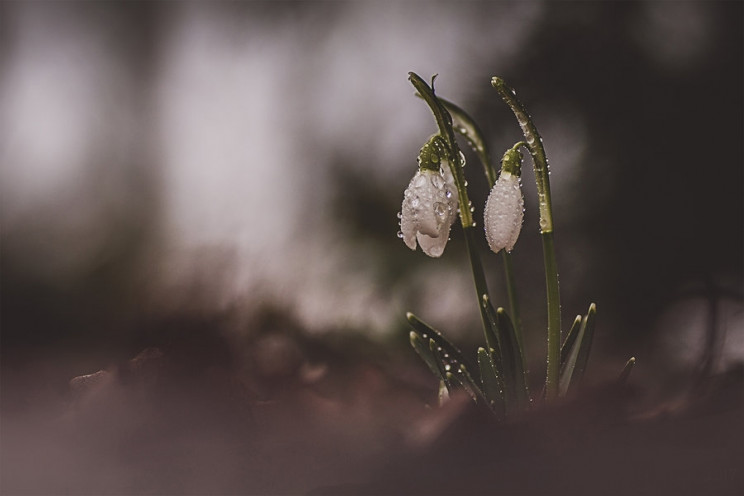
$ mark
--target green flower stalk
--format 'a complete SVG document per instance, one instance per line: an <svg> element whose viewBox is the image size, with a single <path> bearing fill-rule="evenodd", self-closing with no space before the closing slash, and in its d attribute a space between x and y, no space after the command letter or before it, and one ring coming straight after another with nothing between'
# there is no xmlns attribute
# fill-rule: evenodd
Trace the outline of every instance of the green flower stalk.
<svg viewBox="0 0 744 496"><path fill-rule="evenodd" d="M522 103L518 100L514 91L500 77L492 77L492 86L496 89L503 100L511 109L516 117L525 137L527 146L532 157L538 194L540 221L540 230L542 239L546 284L548 319L547 340L548 344L546 382L546 400L550 401L555 399L559 392L561 321L557 266L553 238L553 225L548 163L540 135L537 129Z"/></svg>

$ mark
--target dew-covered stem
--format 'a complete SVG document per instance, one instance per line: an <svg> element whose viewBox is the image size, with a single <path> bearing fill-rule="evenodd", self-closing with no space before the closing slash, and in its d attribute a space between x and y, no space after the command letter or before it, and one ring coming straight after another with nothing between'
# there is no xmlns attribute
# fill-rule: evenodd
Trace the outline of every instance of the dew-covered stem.
<svg viewBox="0 0 744 496"><path fill-rule="evenodd" d="M451 116L435 95L433 89L417 74L410 72L409 79L420 95L428 105L434 116L441 135L447 143L448 163L456 184L459 197L459 209L460 217L463 228L474 226L473 218L471 209L472 205L467 194L466 183L463 170L464 159L455 139Z"/></svg>
<svg viewBox="0 0 744 496"><path fill-rule="evenodd" d="M504 269L509 307L509 311L512 318L521 354L524 358L524 351L522 333L522 326L518 300L516 289L516 280L514 275L512 258L510 253L505 250L501 250L502 260Z"/></svg>
<svg viewBox="0 0 744 496"><path fill-rule="evenodd" d="M549 402L558 396L560 365L561 324L557 266L553 240L553 225L548 163L541 137L537 129L523 104L518 100L514 91L500 77L492 77L492 84L515 115L525 137L530 155L532 156L539 201L540 228L543 247L545 273L548 320L547 340L548 344L546 382L546 398Z"/></svg>
<svg viewBox="0 0 744 496"><path fill-rule="evenodd" d="M499 77L492 77L492 84L504 101L512 110L522 130L526 140L526 145L533 159L539 202L540 226L541 232L549 232L553 230L551 195L550 191L548 162L540 135L525 107L517 98L515 91L511 88Z"/></svg>

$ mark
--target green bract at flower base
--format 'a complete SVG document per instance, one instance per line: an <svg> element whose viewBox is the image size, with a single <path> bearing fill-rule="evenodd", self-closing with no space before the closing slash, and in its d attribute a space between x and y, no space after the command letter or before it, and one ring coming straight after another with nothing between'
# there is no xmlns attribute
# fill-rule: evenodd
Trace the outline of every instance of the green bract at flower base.
<svg viewBox="0 0 744 496"><path fill-rule="evenodd" d="M497 175L480 128L464 110L436 96L433 87L414 73L409 73L409 79L434 115L439 131L426 142L419 153L419 169L406 190L402 207L400 237L414 250L417 242L428 255L437 257L443 252L455 214L459 212L472 271L482 320L486 346L478 349L476 359L478 375L459 350L438 331L409 312L406 317L413 329L410 334L411 344L440 382L440 401L445 401L451 389L460 387L466 390L474 401L485 404L499 418L515 414L530 407L532 400L529 389L514 275L510 254L521 231L524 203L520 182L522 160L521 147L527 148L532 158L537 186L546 281L546 295L548 311L548 343L545 400L550 401L578 390L587 366L594 330L596 305L592 302L586 315L578 316L561 347L561 324L557 269L553 241L553 221L547 158L537 129L525 108L501 78L493 77L492 84L516 116L526 140L516 143L503 155L501 172ZM464 176L465 159L455 139L456 132L464 136L479 158L491 190L484 214L485 233L491 250L502 253L504 263L511 316L502 308L495 308L491 302L482 265L475 249L476 226ZM636 359L630 358L618 381L625 382Z"/></svg>

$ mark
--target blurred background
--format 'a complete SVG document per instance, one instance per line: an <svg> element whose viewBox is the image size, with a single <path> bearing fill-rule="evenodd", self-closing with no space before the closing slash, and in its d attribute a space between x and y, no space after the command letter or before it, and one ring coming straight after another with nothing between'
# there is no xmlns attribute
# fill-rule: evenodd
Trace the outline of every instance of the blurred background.
<svg viewBox="0 0 744 496"><path fill-rule="evenodd" d="M432 385L408 345L405 312L412 310L468 350L481 341L479 317L461 235L456 228L441 260L408 250L396 236L402 192L415 172L418 149L437 128L406 78L409 71L436 78L437 93L465 108L482 127L496 158L521 137L516 122L489 84L492 75L502 75L529 108L542 135L550 162L564 328L594 300L600 309L592 368L598 381L616 375L628 357L635 354L646 395L653 397L695 371L724 372L744 360L744 315L742 311L744 208L743 4L736 2L413 2L34 2L0 3L0 245L4 459L25 466L7 451L30 425L12 423L48 401L69 402L69 379L101 370L119 371L144 349L184 350L181 373L218 365L250 382L249 393L268 397L285 387L274 378L298 370L322 375L326 369L300 366L339 361L407 364L423 392ZM526 224L513 254L535 384L541 382L545 324L544 289L533 176L525 166ZM479 219L488 191L475 156L466 151L471 196ZM500 260L481 246L495 301L505 306ZM19 492L29 480L15 477L7 488Z"/></svg>

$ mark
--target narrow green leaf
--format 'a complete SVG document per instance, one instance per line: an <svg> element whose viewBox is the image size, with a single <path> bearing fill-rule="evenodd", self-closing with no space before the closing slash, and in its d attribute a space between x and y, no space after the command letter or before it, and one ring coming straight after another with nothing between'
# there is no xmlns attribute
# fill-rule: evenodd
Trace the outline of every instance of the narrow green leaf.
<svg viewBox="0 0 744 496"><path fill-rule="evenodd" d="M454 389L454 385L447 376L447 372L450 366L445 364L442 359L442 349L433 339L429 339L429 348L431 353L434 358L435 364L437 368L438 372L438 376L443 380L445 384L450 391Z"/></svg>
<svg viewBox="0 0 744 496"><path fill-rule="evenodd" d="M461 108L455 104L439 97L440 103L445 107L450 114L453 122L453 129L464 137L471 148L476 152L483 167L490 184L493 185L497 178L496 172L492 165L488 148L482 132L474 120Z"/></svg>
<svg viewBox="0 0 744 496"><path fill-rule="evenodd" d="M434 340L438 347L442 349L442 360L444 364L450 365L452 369L458 369L461 364L467 365L467 361L460 350L443 336L440 332L409 312L405 315L409 323L419 336L428 344L427 340Z"/></svg>
<svg viewBox="0 0 744 496"><path fill-rule="evenodd" d="M465 365L461 364L458 370L455 371L453 375L456 380L470 393L474 400L481 399L487 404L488 402L480 387L471 376Z"/></svg>
<svg viewBox="0 0 744 496"><path fill-rule="evenodd" d="M516 391L515 387L516 381L514 371L515 370L514 357L511 344L508 336L505 336L505 330L500 327L500 319L497 312L491 303L487 295L483 295L482 300L482 304L492 328L494 329L498 346L495 361L497 372L503 380L504 388L504 392L508 405L511 406L516 398Z"/></svg>
<svg viewBox="0 0 744 496"><path fill-rule="evenodd" d="M450 385L460 384L472 395L483 397L483 393L468 371L468 364L461 352L438 331L409 312L406 317L414 330L410 334L413 347L437 377L443 380L448 379L440 374L440 369L443 373L452 372L456 382L446 380ZM430 345L432 341L436 344L433 350Z"/></svg>
<svg viewBox="0 0 744 496"><path fill-rule="evenodd" d="M618 384L625 384L627 381L635 365L636 361L635 357L631 357L626 363L618 379Z"/></svg>
<svg viewBox="0 0 744 496"><path fill-rule="evenodd" d="M439 381L438 398L438 403L440 407L444 405L449 399L449 390L444 379Z"/></svg>
<svg viewBox="0 0 744 496"><path fill-rule="evenodd" d="M515 396L516 403L519 408L526 408L529 404L530 399L525 362L516 334L513 324L511 320L503 308L498 308L496 312L497 316L498 329L501 336L501 341L504 345L504 353L509 355L508 364L511 368L510 374L513 381L513 389ZM508 366L505 359L504 367Z"/></svg>
<svg viewBox="0 0 744 496"><path fill-rule="evenodd" d="M494 365L499 376L504 378L504 369L502 355L502 348L500 340L496 313L491 304L487 294L483 294L481 301L481 309L485 318L484 325L487 346L492 352Z"/></svg>
<svg viewBox="0 0 744 496"><path fill-rule="evenodd" d="M416 331L411 331L409 334L411 344L414 349L426 364L435 376L439 377L439 370L434 356L430 350L428 341L425 341Z"/></svg>
<svg viewBox="0 0 744 496"><path fill-rule="evenodd" d="M488 352L484 348L480 347L477 351L478 363L480 370L483 394L486 398L488 406L499 416L504 417L506 404L502 382L497 373L493 360L492 353Z"/></svg>
<svg viewBox="0 0 744 496"><path fill-rule="evenodd" d="M586 325L586 317L583 317L575 338L573 344L568 351L565 361L562 365L559 378L559 395L564 396L567 394L575 367L581 343Z"/></svg>
<svg viewBox="0 0 744 496"><path fill-rule="evenodd" d="M594 324L596 312L596 306L593 302L589 308L588 313L583 318L574 345L572 346L560 375L559 384L559 394L566 395L569 391L577 389L580 384L583 377L591 348L594 330Z"/></svg>
<svg viewBox="0 0 744 496"><path fill-rule="evenodd" d="M569 353L575 342L582 320L582 315L577 315L564 341L562 346L560 355L561 359L561 366L564 365Z"/></svg>
<svg viewBox="0 0 744 496"><path fill-rule="evenodd" d="M577 387L583 378L589 358L594 334L596 310L596 306L593 302L589 308L586 317L586 323L574 369L571 379L571 388Z"/></svg>

